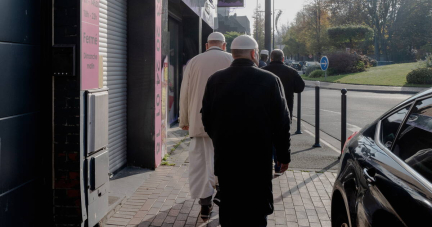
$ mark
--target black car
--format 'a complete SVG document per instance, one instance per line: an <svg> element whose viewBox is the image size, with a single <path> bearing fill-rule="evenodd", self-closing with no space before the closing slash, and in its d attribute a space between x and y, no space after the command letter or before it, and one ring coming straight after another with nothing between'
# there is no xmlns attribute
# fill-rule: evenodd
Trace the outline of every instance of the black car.
<svg viewBox="0 0 432 227"><path fill-rule="evenodd" d="M358 226L432 226L432 88L412 97L393 108L377 120L349 138L344 147L340 162L340 169L333 188L331 219L333 227Z"/></svg>
<svg viewBox="0 0 432 227"><path fill-rule="evenodd" d="M293 62L291 67L297 70L297 71L301 71L302 67L300 64L301 63L295 62Z"/></svg>

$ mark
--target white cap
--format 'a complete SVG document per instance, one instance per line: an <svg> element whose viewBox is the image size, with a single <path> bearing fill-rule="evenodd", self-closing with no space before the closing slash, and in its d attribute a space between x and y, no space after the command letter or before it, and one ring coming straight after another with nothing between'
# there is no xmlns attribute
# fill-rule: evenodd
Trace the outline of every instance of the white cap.
<svg viewBox="0 0 432 227"><path fill-rule="evenodd" d="M269 51L267 50L261 50L260 54L263 55L267 55L268 56L269 55Z"/></svg>
<svg viewBox="0 0 432 227"><path fill-rule="evenodd" d="M225 37L222 33L218 32L214 32L212 33L208 36L208 40L206 41L221 41L225 42Z"/></svg>
<svg viewBox="0 0 432 227"><path fill-rule="evenodd" d="M242 35L237 37L233 40L233 41L231 45L231 49L242 49L249 50L257 49L258 47L258 45L255 39L250 36L246 35Z"/></svg>

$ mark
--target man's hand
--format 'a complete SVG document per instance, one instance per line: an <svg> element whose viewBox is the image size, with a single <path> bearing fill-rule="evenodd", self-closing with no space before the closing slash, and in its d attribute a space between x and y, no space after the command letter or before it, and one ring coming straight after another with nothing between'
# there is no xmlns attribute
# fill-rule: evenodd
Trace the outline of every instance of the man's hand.
<svg viewBox="0 0 432 227"><path fill-rule="evenodd" d="M189 130L189 126L185 126L181 128L183 129L181 130L187 130L185 131Z"/></svg>
<svg viewBox="0 0 432 227"><path fill-rule="evenodd" d="M280 167L280 173L284 173L287 169L288 171L289 163L285 164L277 162L279 163L277 163Z"/></svg>

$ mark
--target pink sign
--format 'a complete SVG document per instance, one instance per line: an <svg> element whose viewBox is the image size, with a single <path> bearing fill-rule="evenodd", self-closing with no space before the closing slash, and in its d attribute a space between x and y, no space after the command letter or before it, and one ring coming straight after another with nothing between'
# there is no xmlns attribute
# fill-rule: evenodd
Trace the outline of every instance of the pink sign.
<svg viewBox="0 0 432 227"><path fill-rule="evenodd" d="M85 90L94 89L99 87L99 0L81 0L81 66L81 90Z"/></svg>
<svg viewBox="0 0 432 227"><path fill-rule="evenodd" d="M162 158L162 138L161 134L162 122L162 113L161 115L162 107L162 88L161 77L163 76L161 72L162 71L161 56L161 30L162 32L161 24L162 0L155 0L155 6L156 4L155 11L155 167L159 166L161 162Z"/></svg>

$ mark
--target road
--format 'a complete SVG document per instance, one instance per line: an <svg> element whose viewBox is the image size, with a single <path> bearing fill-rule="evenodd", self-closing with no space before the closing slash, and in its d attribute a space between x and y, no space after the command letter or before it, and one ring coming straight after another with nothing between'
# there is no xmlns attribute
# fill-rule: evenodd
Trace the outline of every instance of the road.
<svg viewBox="0 0 432 227"><path fill-rule="evenodd" d="M377 93L348 91L347 96L347 138L354 132L359 130L379 117L388 110L412 95L396 94L385 94ZM341 92L336 90L320 89L320 126L322 131L339 140L341 139ZM305 90L302 94L302 119L310 124L315 125L315 88L305 88ZM295 101L293 115L297 118L297 96L295 96ZM296 125L293 125L293 132L296 128Z"/></svg>

